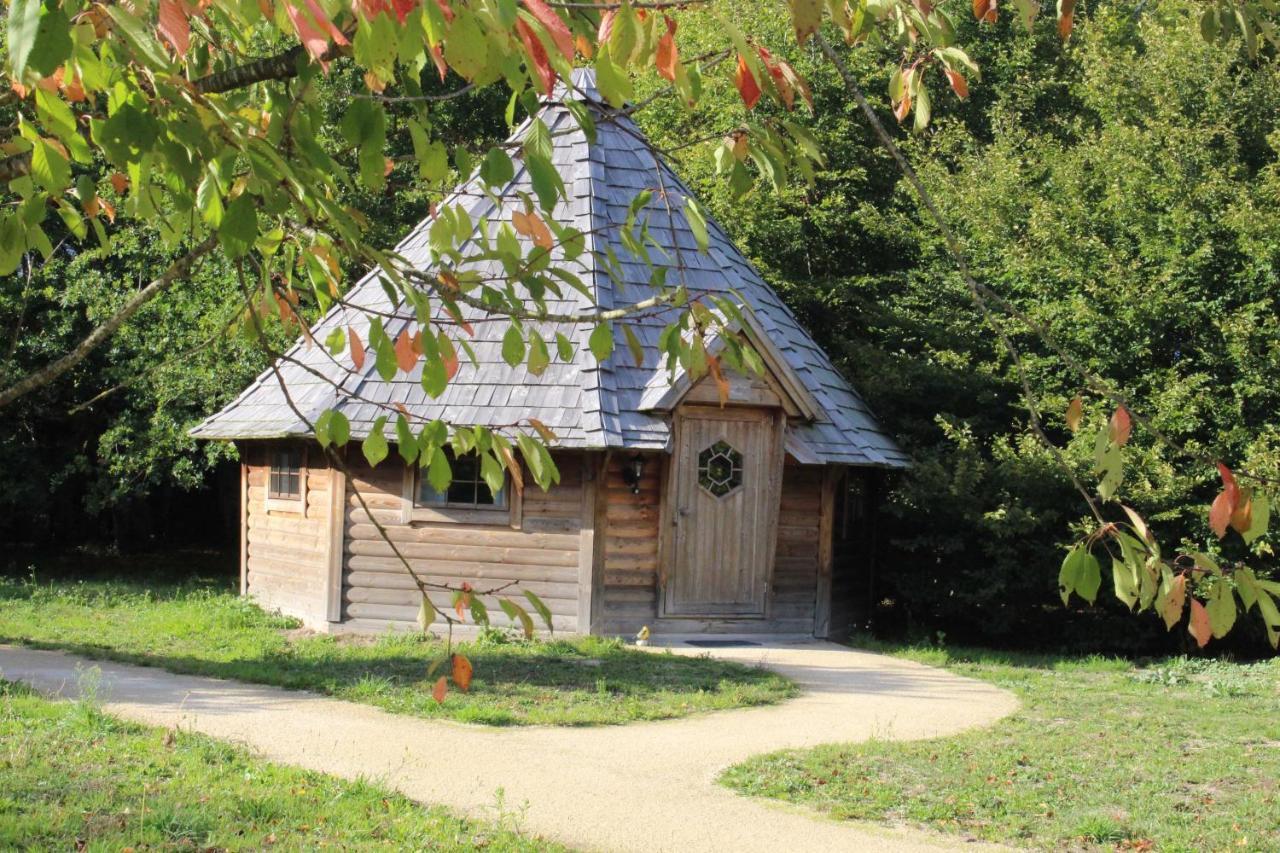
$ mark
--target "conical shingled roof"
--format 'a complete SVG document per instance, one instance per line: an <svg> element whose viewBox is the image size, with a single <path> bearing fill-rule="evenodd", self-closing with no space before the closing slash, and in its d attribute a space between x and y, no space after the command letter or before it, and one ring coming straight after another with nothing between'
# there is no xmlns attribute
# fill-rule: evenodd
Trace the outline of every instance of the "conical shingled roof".
<svg viewBox="0 0 1280 853"><path fill-rule="evenodd" d="M656 190L647 210L650 232L667 253L650 259L656 265L668 265L668 284L683 280L692 292L739 293L754 323L821 409L815 421L789 426L788 446L802 462L903 467L908 458L877 424L864 403L780 299L714 221L708 221L710 251L701 253L681 211L691 191L655 152L633 122L599 102L590 70L577 70L573 81L598 119L593 143L558 99L549 101L540 116L553 135L553 160L565 182L568 200L559 202L553 217L587 234L587 250L571 263L556 262L577 274L594 294L595 304L569 287L561 300L548 299L547 311L562 314L629 304L652 294L649 266L626 251L618 234L633 198L644 189ZM276 438L311 434L287 401L276 372L288 388L288 396L309 421L335 406L348 417L355 437L365 436L389 404L401 404L414 416L465 425L506 426L537 418L556 434L555 446L577 448L669 449L669 419L652 405L655 394L670 381L657 347L659 333L675 314L667 311L628 321L645 349L643 366L636 368L625 345L598 365L585 346L592 326L549 323L533 324L548 341L559 331L580 345L571 364L554 359L541 376L505 363L500 350L507 323L462 305L463 317L474 324L475 364L465 358L440 398L430 399L420 385L420 367L384 382L369 358L358 373L345 355L335 361L321 345L296 344L287 355L302 365L282 361L258 377L236 400L192 430L195 437L218 439ZM486 217L493 227L524 207L518 193L532 193L529 177L515 153L516 176L492 201L477 176L459 187L445 204L463 204L475 222ZM395 316L382 322L393 339L407 325L417 326L411 308L392 305L375 272L370 272L346 296L350 304ZM394 250L418 269L430 269L429 218L416 226ZM354 326L367 341L368 320L360 310L337 306L310 330L319 342L333 329ZM597 261L610 247L621 262L621 283L608 275ZM502 276L497 260L472 263L483 275ZM528 130L527 122L511 139L518 142ZM657 190L666 190L672 214Z"/></svg>

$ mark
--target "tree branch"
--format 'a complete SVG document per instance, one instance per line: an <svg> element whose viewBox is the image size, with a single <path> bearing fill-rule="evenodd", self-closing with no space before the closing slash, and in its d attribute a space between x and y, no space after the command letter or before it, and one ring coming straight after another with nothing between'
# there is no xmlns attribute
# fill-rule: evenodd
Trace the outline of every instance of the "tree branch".
<svg viewBox="0 0 1280 853"><path fill-rule="evenodd" d="M197 261L214 249L217 244L216 236L211 235L173 264L160 276L135 293L120 309L90 333L73 349L62 357L29 375L0 392L0 410L22 396L57 379L82 361L94 350L110 338L118 329L151 300L163 292L178 279L186 275Z"/></svg>

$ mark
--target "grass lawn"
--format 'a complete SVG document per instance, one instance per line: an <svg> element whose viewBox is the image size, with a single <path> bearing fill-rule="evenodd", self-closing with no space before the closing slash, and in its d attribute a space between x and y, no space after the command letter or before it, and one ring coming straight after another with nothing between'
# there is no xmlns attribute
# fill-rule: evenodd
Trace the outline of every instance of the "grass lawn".
<svg viewBox="0 0 1280 853"><path fill-rule="evenodd" d="M99 712L91 702L49 701L22 686L0 681L0 849L118 850L123 849L257 849L310 850L318 847L512 851L564 849L520 835L517 816L495 810L495 822L487 824L455 817L442 808L422 806L371 783L341 781L325 775L287 768L254 759L244 750L198 735L134 725Z"/></svg>
<svg viewBox="0 0 1280 853"><path fill-rule="evenodd" d="M721 781L740 792L802 803L841 818L921 824L969 837L1043 849L1280 850L1280 659L1246 665L1206 660L1170 659L1141 666L1115 659L1034 657L973 650L917 649L896 654L1001 685L1021 697L1023 709L992 728L941 739L909 743L876 742L776 753L751 760L728 770Z"/></svg>
<svg viewBox="0 0 1280 853"><path fill-rule="evenodd" d="M411 634L390 634L375 638L342 638L291 631L296 622L268 614L216 582L156 585L133 581L41 581L0 577L0 641L69 651L88 656L157 666L165 669L312 690L406 714L496 725L542 724L595 725L678 717L692 713L777 702L796 693L790 681L765 670L713 659L644 652L601 638L527 642L502 636L454 646L474 664L475 676L468 694L451 690L442 705L433 700L427 667L442 654L443 643Z"/></svg>

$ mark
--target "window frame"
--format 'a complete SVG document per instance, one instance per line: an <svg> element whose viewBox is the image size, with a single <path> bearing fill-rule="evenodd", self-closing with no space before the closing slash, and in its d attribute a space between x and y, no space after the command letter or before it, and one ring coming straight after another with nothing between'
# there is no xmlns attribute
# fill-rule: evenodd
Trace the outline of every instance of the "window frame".
<svg viewBox="0 0 1280 853"><path fill-rule="evenodd" d="M402 523L429 522L499 526L522 529L522 498L518 491L512 487L510 476L505 471L503 490L505 502L501 505L449 503L421 504L418 500L420 479L425 473L421 467L415 463L404 465L402 488Z"/></svg>
<svg viewBox="0 0 1280 853"><path fill-rule="evenodd" d="M266 510L285 512L305 515L307 495L307 448L285 445L269 447L265 464L266 478ZM277 464L279 454L297 453L298 494L294 496L272 495L272 480L273 472L282 469Z"/></svg>

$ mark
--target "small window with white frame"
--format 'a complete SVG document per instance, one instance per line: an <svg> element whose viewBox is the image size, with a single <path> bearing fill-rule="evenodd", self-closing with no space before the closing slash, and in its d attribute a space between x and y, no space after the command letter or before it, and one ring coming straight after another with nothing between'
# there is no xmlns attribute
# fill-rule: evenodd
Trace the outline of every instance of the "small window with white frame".
<svg viewBox="0 0 1280 853"><path fill-rule="evenodd" d="M494 493L482 476L479 456L474 453L455 456L451 449L445 449L452 473L451 483L443 490L437 491L430 483L426 470L416 465L407 466L405 480L405 521L417 521L507 525L519 529L521 521L521 497L512 490L505 474L503 485Z"/></svg>
<svg viewBox="0 0 1280 853"><path fill-rule="evenodd" d="M272 447L268 452L267 508L301 512L305 504L306 474L304 449L294 446Z"/></svg>

